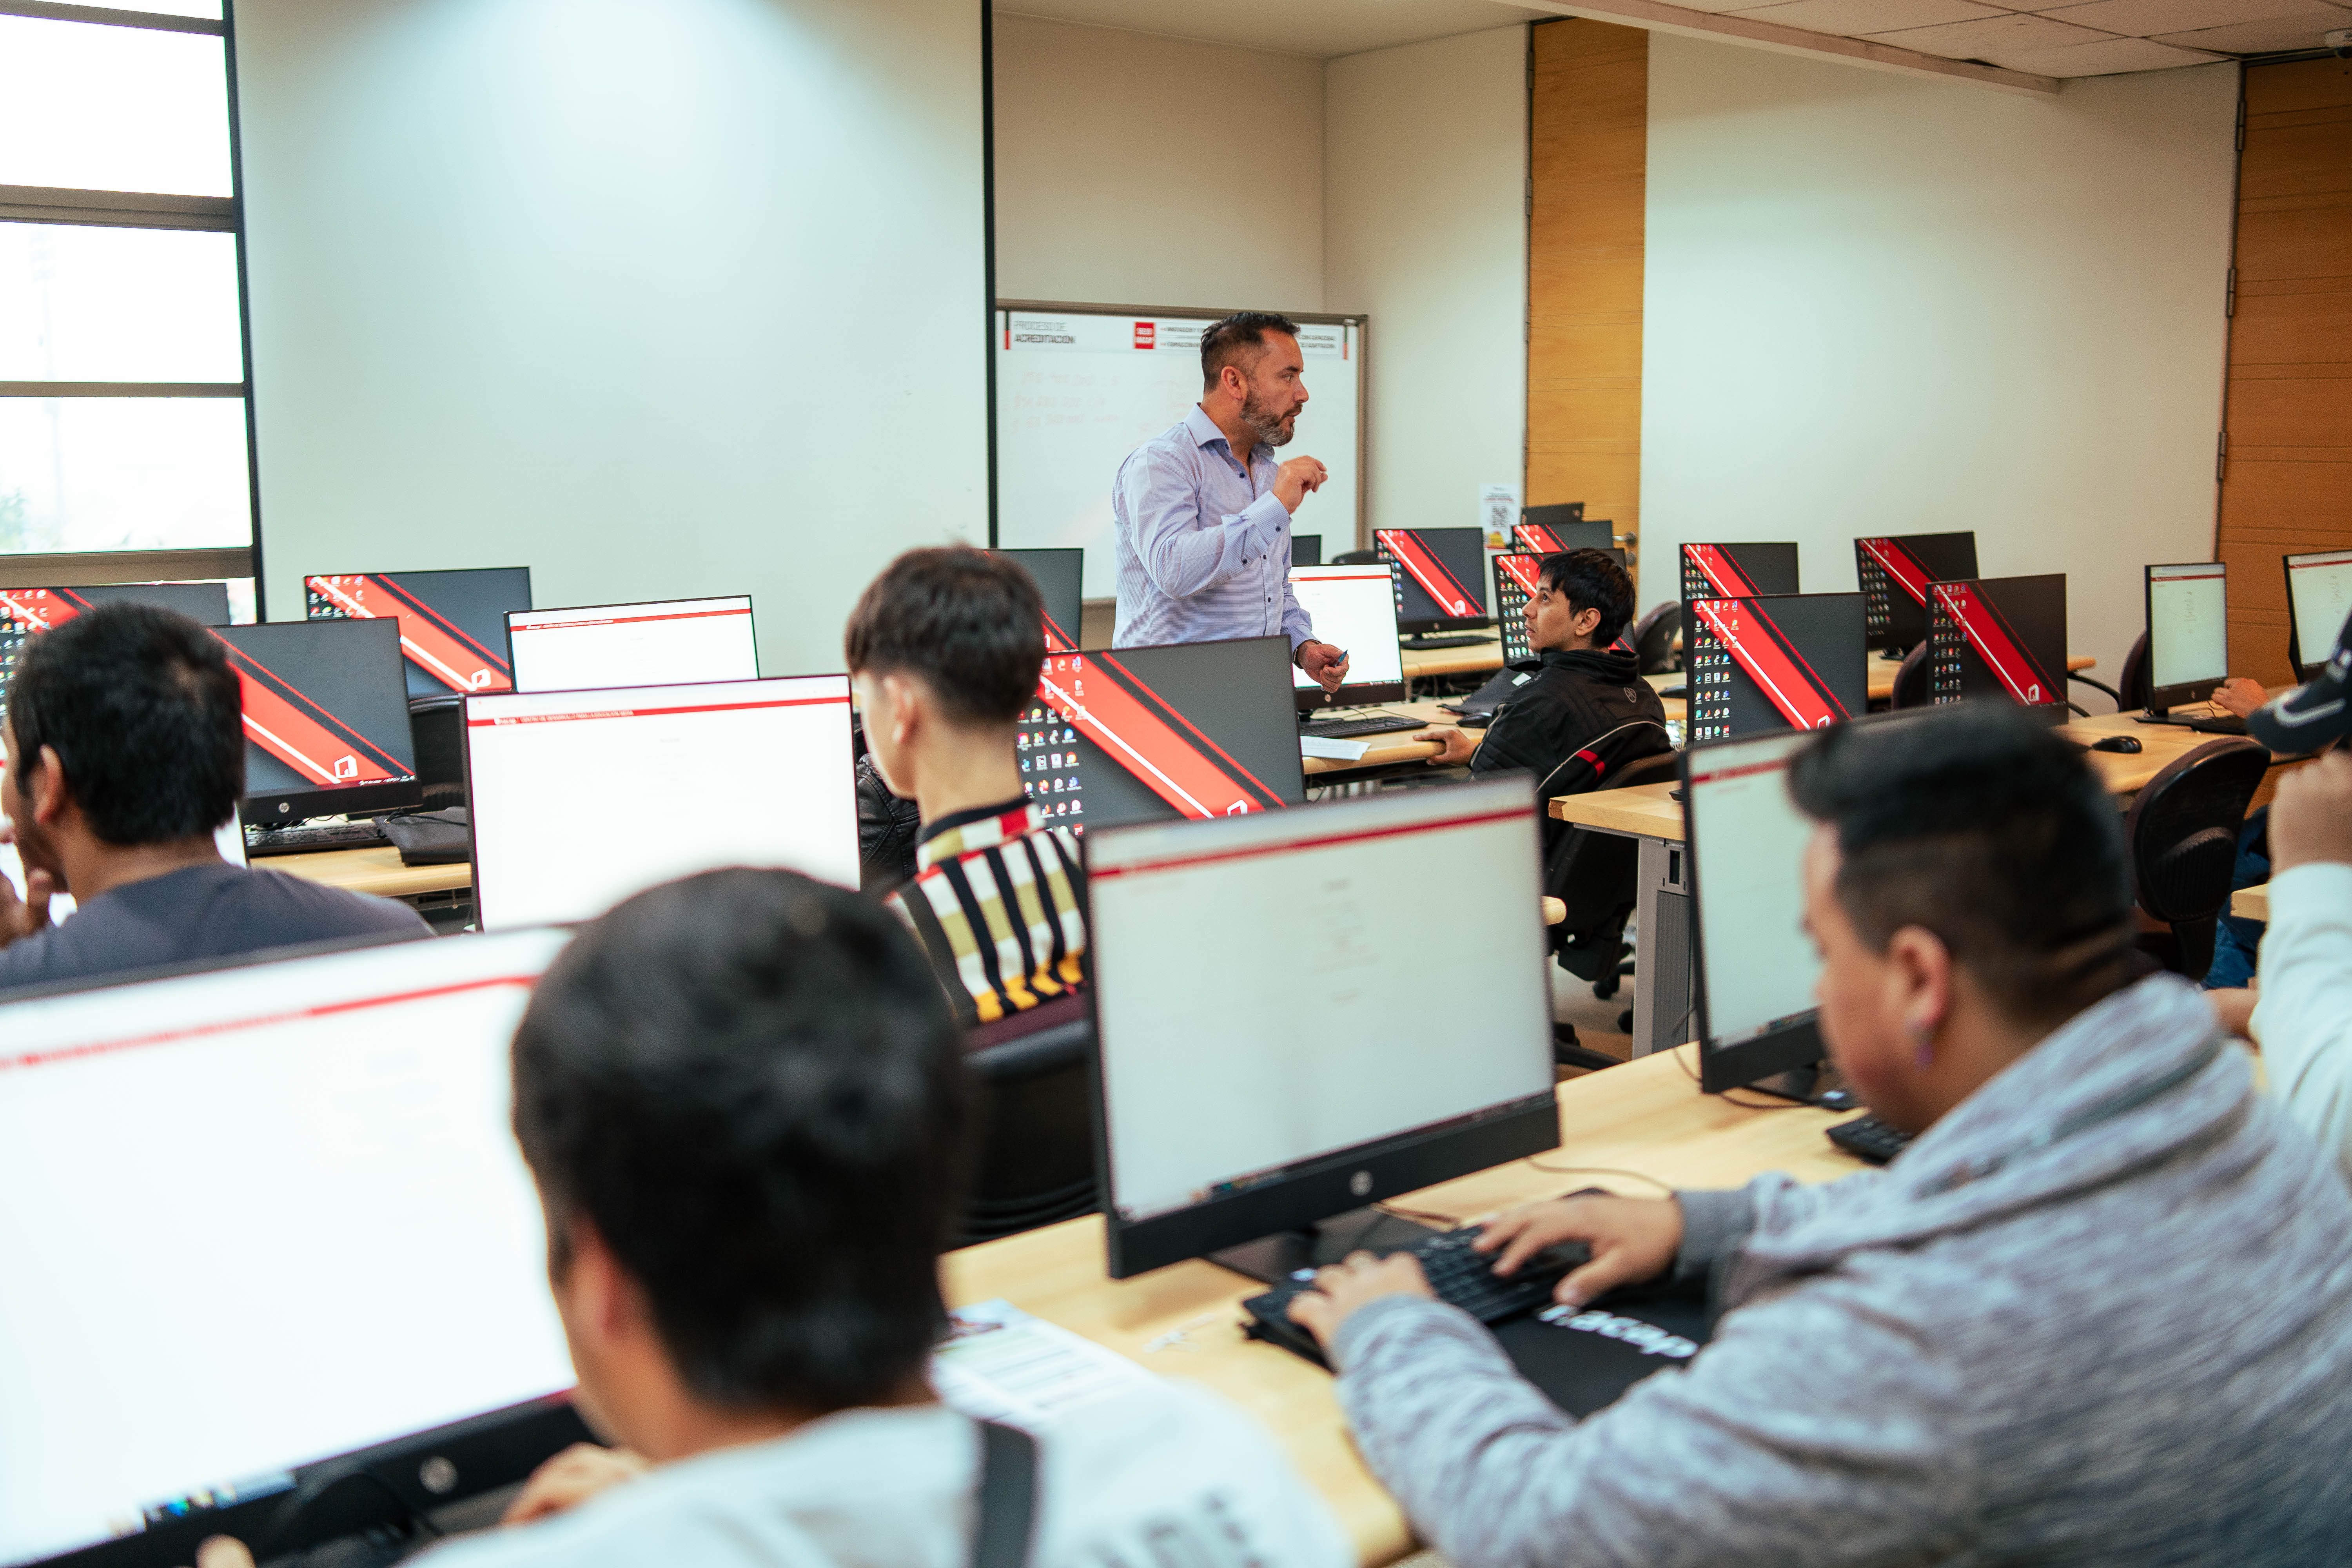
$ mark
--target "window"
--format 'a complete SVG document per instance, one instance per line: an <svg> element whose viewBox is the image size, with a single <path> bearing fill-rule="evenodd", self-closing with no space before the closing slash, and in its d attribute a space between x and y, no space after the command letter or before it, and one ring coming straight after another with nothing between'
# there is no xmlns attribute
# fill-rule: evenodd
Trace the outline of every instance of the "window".
<svg viewBox="0 0 2352 1568"><path fill-rule="evenodd" d="M221 0L121 0L131 8L0 0L0 587L199 579L226 579L240 619L253 615L255 520L228 19Z"/></svg>

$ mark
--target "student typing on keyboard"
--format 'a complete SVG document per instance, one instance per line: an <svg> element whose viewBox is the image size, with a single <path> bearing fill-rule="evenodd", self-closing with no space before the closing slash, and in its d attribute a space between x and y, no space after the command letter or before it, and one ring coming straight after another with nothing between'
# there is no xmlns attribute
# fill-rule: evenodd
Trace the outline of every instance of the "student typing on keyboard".
<svg viewBox="0 0 2352 1568"><path fill-rule="evenodd" d="M1757 920L1802 920L1822 954L1820 1025L1832 1057L1874 1112L1916 1139L1890 1167L1807 1188L1768 1175L1736 1192L1688 1192L1666 1201L1589 1196L1529 1206L1495 1219L1477 1240L1507 1275L1536 1249L1573 1239L1592 1251L1554 1290L1563 1303L1661 1275L1711 1281L1722 1317L1711 1344L1580 1423L1547 1402L1471 1316L1435 1301L1412 1258L1356 1255L1289 1308L1327 1349L1358 1448L1429 1545L1460 1568L1529 1564L2341 1563L2352 1520L2342 1458L2352 1446L2352 1197L2333 1162L2265 1098L2190 984L2172 974L2131 982L2132 883L2118 814L2084 759L2013 707L1969 704L1890 726L1830 730L1790 769L1796 802L1822 826L1806 853L1803 909L1757 909Z"/></svg>
<svg viewBox="0 0 2352 1568"><path fill-rule="evenodd" d="M104 605L37 638L21 655L8 694L0 809L25 870L23 896L0 879L0 990L369 933L429 935L425 921L405 905L225 863L213 836L234 814L244 786L244 739L238 683L219 640L190 618L154 607L125 604ZM72 893L79 906L71 919L53 926L48 905L58 893Z"/></svg>

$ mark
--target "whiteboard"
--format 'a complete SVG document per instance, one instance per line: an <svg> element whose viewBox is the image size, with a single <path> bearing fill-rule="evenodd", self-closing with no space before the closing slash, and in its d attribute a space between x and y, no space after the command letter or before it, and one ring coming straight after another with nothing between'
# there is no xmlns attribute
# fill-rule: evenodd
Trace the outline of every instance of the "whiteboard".
<svg viewBox="0 0 2352 1568"><path fill-rule="evenodd" d="M1003 548L1081 547L1085 552L1084 595L1090 599L1115 596L1111 490L1119 467L1132 448L1181 421L1200 398L1199 335L1223 313L1140 310L1124 307L1014 304L995 312L996 446L995 545ZM1312 456L1326 464L1331 478L1296 512L1294 531L1321 534L1325 559L1356 546L1360 495L1362 320L1299 320L1307 403L1281 457Z"/></svg>

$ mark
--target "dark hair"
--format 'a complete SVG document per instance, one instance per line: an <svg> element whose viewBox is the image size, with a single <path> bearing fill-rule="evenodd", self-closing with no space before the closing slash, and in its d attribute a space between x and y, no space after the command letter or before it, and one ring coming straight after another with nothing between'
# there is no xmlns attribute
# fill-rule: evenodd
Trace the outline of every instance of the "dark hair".
<svg viewBox="0 0 2352 1568"><path fill-rule="evenodd" d="M635 895L583 930L543 977L513 1041L514 1130L547 1205L553 1272L570 1268L565 1222L584 1216L647 1298L655 1329L689 1389L721 1407L824 1413L880 1399L920 1371L945 1322L935 1263L950 1225L963 1153L964 1095L957 1029L936 978L908 932L879 905L789 871L735 868L702 874Z"/></svg>
<svg viewBox="0 0 2352 1568"><path fill-rule="evenodd" d="M1297 338L1299 329L1292 320L1276 313L1244 310L1234 313L1203 329L1200 344L1204 392L1216 387L1223 365L1241 363L1252 351L1263 347L1266 331L1277 331Z"/></svg>
<svg viewBox="0 0 2352 1568"><path fill-rule="evenodd" d="M1836 896L1865 942L1879 951L1900 928L1917 925L1935 933L2003 1012L2021 1023L2054 1026L2126 983L2132 942L2132 881L2120 813L2098 776L2074 746L2015 706L1986 700L1832 728L1796 755L1789 776L1792 796L1807 816L1835 826L1842 859Z"/></svg>
<svg viewBox="0 0 2352 1568"><path fill-rule="evenodd" d="M845 658L850 672L909 670L920 676L940 700L950 717L963 722L1013 722L1034 700L1045 652L1043 602L1029 572L1013 561L971 547L913 550L899 556L867 587L851 615L845 632Z"/></svg>
<svg viewBox="0 0 2352 1568"><path fill-rule="evenodd" d="M27 774L44 746L55 749L68 786L91 831L109 845L168 843L213 833L231 817L245 786L245 760L240 686L220 639L186 616L147 605L119 603L101 605L28 641L7 694L8 721L16 734L16 787L27 791Z"/></svg>
<svg viewBox="0 0 2352 1568"><path fill-rule="evenodd" d="M1601 617L1593 633L1593 646L1604 648L1614 643L1633 616L1635 592L1629 574L1611 552L1586 546L1554 553L1542 560L1539 581L1548 588L1565 596L1573 614L1588 608L1599 609Z"/></svg>

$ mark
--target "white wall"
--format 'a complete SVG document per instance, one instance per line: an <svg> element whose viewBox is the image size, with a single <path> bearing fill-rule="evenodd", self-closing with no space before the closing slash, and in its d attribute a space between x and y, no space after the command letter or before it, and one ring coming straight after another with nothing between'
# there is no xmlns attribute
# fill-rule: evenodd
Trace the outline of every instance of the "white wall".
<svg viewBox="0 0 2352 1568"><path fill-rule="evenodd" d="M271 613L299 618L304 573L529 563L540 605L751 591L768 673L838 668L842 619L863 584L902 547L985 532L985 363L978 11L963 0L239 0L236 20L264 553Z"/></svg>
<svg viewBox="0 0 2352 1568"><path fill-rule="evenodd" d="M1331 60L1326 73L1327 303L1332 311L1368 312L1368 526L1469 526L1478 522L1478 486L1522 479L1526 411L1526 317L1527 30L1517 26Z"/></svg>
<svg viewBox="0 0 2352 1568"><path fill-rule="evenodd" d="M1654 33L1651 34L1642 486L1645 556L1664 561L1684 539L1797 539L1807 591L1852 590L1854 535L1973 528L1986 575L2068 573L2070 643L2112 679L2143 619L2138 569L2144 562L2210 559L2216 498L2214 460L2227 348L2222 304L2232 225L2234 65L2073 81L2052 101ZM1645 603L1672 595L1672 574L1645 575Z"/></svg>
<svg viewBox="0 0 2352 1568"><path fill-rule="evenodd" d="M993 16L996 258L999 296L1036 300L1319 312L1324 309L1324 69L1318 59L1000 14Z"/></svg>

